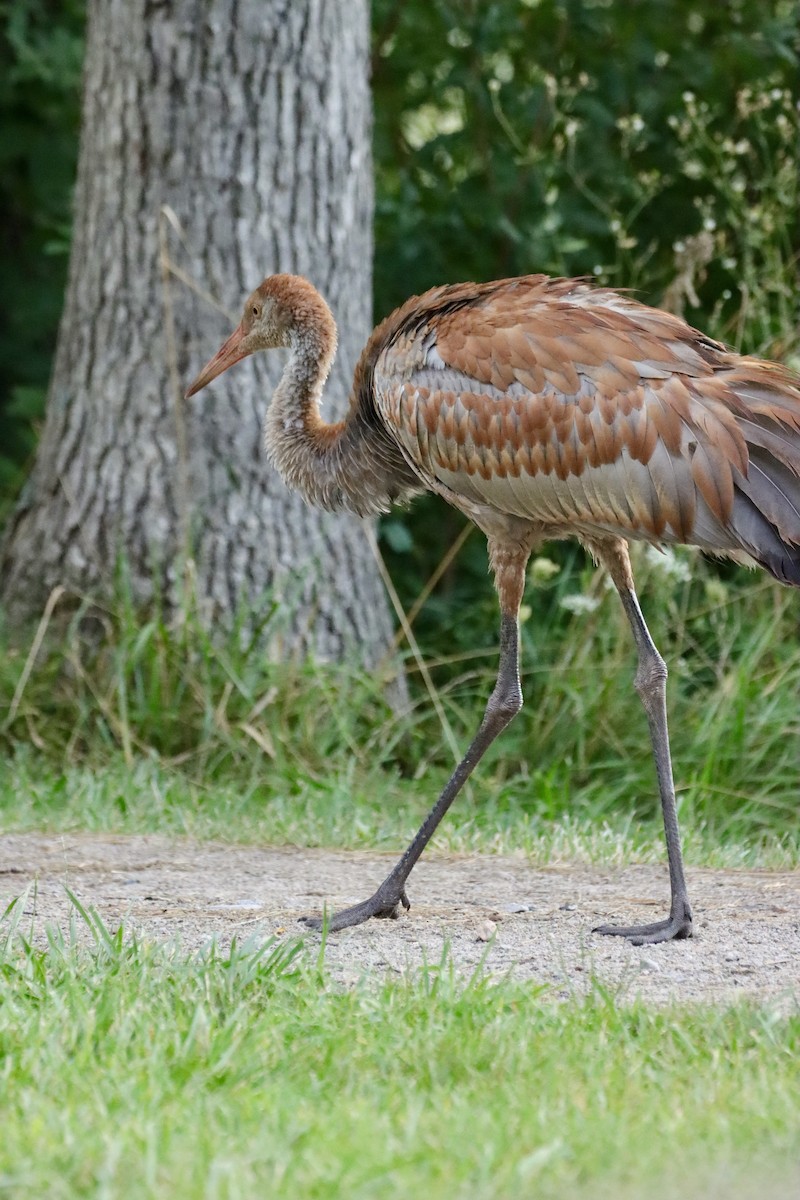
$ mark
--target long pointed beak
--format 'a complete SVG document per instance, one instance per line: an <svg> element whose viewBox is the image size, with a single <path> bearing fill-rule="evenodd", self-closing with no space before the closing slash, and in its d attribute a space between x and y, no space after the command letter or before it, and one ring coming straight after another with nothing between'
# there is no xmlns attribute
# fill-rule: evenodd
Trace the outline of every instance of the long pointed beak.
<svg viewBox="0 0 800 1200"><path fill-rule="evenodd" d="M253 351L246 349L242 349L242 342L245 336L245 332L241 324L225 342L214 356L201 371L191 386L185 393L185 399L190 398L230 367L244 358Z"/></svg>

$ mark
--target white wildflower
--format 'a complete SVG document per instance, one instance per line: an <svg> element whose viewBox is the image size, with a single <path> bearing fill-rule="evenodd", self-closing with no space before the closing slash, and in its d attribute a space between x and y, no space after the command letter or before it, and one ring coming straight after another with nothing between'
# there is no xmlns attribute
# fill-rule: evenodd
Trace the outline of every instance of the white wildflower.
<svg viewBox="0 0 800 1200"><path fill-rule="evenodd" d="M717 609L727 602L728 598L727 590L724 583L719 578L708 578L705 583L705 594L707 602Z"/></svg>
<svg viewBox="0 0 800 1200"><path fill-rule="evenodd" d="M452 27L447 34L447 40L450 46L457 48L465 48L471 45L471 37L465 30L459 27Z"/></svg>
<svg viewBox="0 0 800 1200"><path fill-rule="evenodd" d="M493 63L493 75L503 83L507 83L511 82L514 76L514 66L513 61L507 53L499 53L494 56Z"/></svg>
<svg viewBox="0 0 800 1200"><path fill-rule="evenodd" d="M576 593L563 597L560 601L560 606L574 615L586 615L595 611L600 605L600 598L593 596L580 593Z"/></svg>
<svg viewBox="0 0 800 1200"><path fill-rule="evenodd" d="M530 578L535 582L546 582L559 573L561 569L560 565L551 559L545 556L537 556L533 561L529 569Z"/></svg>
<svg viewBox="0 0 800 1200"><path fill-rule="evenodd" d="M645 557L650 566L667 579L677 582L688 582L691 578L691 570L689 562L684 557L679 557L673 549L667 548L662 551L654 546L647 546L645 550Z"/></svg>

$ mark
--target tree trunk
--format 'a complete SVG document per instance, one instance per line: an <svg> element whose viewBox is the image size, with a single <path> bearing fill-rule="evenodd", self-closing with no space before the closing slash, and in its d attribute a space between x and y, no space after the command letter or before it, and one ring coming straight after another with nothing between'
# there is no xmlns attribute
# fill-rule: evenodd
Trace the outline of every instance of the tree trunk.
<svg viewBox="0 0 800 1200"><path fill-rule="evenodd" d="M286 600L282 639L327 656L340 656L355 643L372 662L387 643L390 626L385 598L360 520L311 512L268 468L261 445L260 422L282 365L262 356L242 364L196 400L184 404L181 390L229 332L247 293L267 274L283 269L309 276L330 302L340 330L340 349L327 394L334 417L344 411L354 364L370 328L372 201L367 0L90 0L82 131L70 273L43 433L35 466L7 530L0 560L0 595L12 620L36 615L53 586L109 597L120 561L124 561L135 600L147 606L157 595L168 610L180 604L187 549L195 562L196 584L208 622L230 627L238 615L251 630L266 596Z"/></svg>

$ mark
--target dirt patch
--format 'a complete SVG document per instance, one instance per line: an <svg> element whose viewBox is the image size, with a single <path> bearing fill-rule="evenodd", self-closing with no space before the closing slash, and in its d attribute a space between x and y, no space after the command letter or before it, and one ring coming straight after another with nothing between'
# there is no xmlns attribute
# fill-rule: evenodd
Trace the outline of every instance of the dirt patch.
<svg viewBox="0 0 800 1200"><path fill-rule="evenodd" d="M468 973L484 956L487 971L554 985L562 993L585 990L593 976L627 996L640 995L654 1001L749 997L776 1000L794 1009L800 996L800 872L689 870L689 885L696 921L696 936L690 941L642 948L590 933L596 923L653 920L664 914L667 889L666 870L660 867L598 868L570 865L535 868L522 857L429 855L415 868L408 887L413 909L396 921L376 921L329 937L326 960L332 978L347 984L365 974L399 973L440 960L447 947L457 967ZM394 856L354 852L232 846L159 837L19 834L0 837L0 910L28 888L24 928L43 938L47 923L66 928L70 917L69 888L113 930L121 920L150 940L179 939L182 946L193 950L215 939L224 947L234 935L241 941L303 936L315 953L320 937L297 924L299 916L363 899L387 874Z"/></svg>

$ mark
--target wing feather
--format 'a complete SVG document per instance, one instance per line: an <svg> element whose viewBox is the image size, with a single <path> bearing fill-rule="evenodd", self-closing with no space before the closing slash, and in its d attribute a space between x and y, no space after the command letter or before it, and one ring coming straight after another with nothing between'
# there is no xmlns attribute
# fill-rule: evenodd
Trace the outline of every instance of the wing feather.
<svg viewBox="0 0 800 1200"><path fill-rule="evenodd" d="M589 287L585 282L534 277L433 290L389 318L373 354L375 399L382 417L419 475L473 501L553 527L610 529L626 537L694 542L708 548L753 550L754 538L761 536L772 559L779 554L775 539L800 540L800 380L785 368L734 354L673 315L651 309L619 293Z"/></svg>

